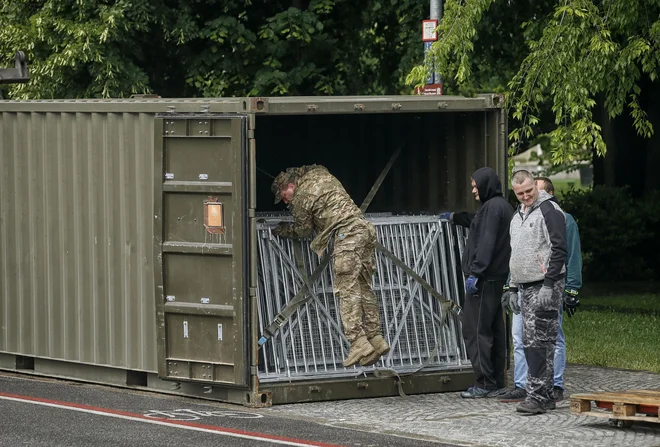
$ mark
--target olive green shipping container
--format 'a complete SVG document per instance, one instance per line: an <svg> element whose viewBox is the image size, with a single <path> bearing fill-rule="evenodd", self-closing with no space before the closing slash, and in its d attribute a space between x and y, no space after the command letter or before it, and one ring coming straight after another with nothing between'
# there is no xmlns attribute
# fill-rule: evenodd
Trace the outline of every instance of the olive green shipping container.
<svg viewBox="0 0 660 447"><path fill-rule="evenodd" d="M287 167L313 163L323 164L342 181L357 204L363 200L393 152L399 147L404 148L368 211L415 214L475 208L469 177L476 168L489 165L506 181L507 122L501 95L482 95L474 98L402 96L384 97L293 97L271 98L0 101L0 369L179 393L250 405L392 395L398 392L393 378L360 378L259 384L257 372L256 212L283 211L283 205L272 205L271 177ZM417 374L406 378L405 393L448 391L467 388L473 376L470 369Z"/></svg>

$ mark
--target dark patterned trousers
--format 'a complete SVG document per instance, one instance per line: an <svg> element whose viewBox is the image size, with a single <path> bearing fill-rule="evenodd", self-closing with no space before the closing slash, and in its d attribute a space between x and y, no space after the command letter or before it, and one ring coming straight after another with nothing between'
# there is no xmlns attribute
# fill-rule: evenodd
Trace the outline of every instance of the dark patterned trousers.
<svg viewBox="0 0 660 447"><path fill-rule="evenodd" d="M528 368L528 373L526 381L526 390L528 397L542 404L553 399L554 356L558 330L558 317L564 288L565 280L561 279L555 283L553 288L552 301L550 307L542 308L537 297L542 286L541 282L526 286L520 285L522 293L521 307L523 327L523 345Z"/></svg>

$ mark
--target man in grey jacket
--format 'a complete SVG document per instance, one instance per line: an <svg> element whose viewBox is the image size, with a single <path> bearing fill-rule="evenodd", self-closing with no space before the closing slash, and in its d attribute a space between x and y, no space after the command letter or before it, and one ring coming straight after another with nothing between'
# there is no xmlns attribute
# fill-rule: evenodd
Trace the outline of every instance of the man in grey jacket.
<svg viewBox="0 0 660 447"><path fill-rule="evenodd" d="M533 176L527 170L516 171L512 178L513 190L521 204L514 213L510 227L511 248L509 289L505 300L510 307L517 307L517 293L521 291L521 308L523 323L523 345L528 366L528 376L526 382L527 397L517 408L518 412L529 414L540 414L556 407L553 392L554 355L558 329L558 318L565 281L565 267L567 252L565 215L559 206L546 191L538 191Z"/></svg>

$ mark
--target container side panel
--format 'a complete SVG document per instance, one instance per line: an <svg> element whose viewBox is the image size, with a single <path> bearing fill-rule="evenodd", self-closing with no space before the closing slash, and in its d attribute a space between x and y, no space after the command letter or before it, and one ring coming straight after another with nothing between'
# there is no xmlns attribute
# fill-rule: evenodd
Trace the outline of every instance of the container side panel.
<svg viewBox="0 0 660 447"><path fill-rule="evenodd" d="M65 144L64 161L69 165L67 187L66 193L60 206L65 210L66 219L68 223L65 250L68 255L66 261L64 273L67 277L67 307L64 314L66 335L65 354L67 359L80 360L80 335L78 329L81 316L80 296L84 293L79 282L80 258L80 243L77 236L82 232L80 213L72 204L82 202L80 180L82 178L81 165L83 163L81 149L77 146L84 144L84 134L78 129L86 126L84 114L75 113L69 123L70 127L66 130L69 144Z"/></svg>
<svg viewBox="0 0 660 447"><path fill-rule="evenodd" d="M18 297L19 303L19 350L28 353L34 353L33 338L34 326L32 318L34 284L32 274L33 255L31 236L35 235L33 222L39 217L31 214L32 210L31 197L34 193L34 189L31 185L32 176L30 162L34 161L34 130L31 125L31 114L20 114L19 119L19 126L30 128L24 141L23 151L17 159L17 171L15 175L17 191L20 200L16 215L16 225L20 230L20 236L16 238L20 280Z"/></svg>
<svg viewBox="0 0 660 447"><path fill-rule="evenodd" d="M38 351L47 351L56 356L62 356L62 322L58 310L56 298L61 287L61 276L57 273L60 266L58 260L59 253L58 248L60 244L58 226L51 223L58 219L58 188L60 165L58 158L58 149L56 140L49 140L49 135L58 135L58 129L57 122L59 118L58 114L46 113L45 118L45 125L42 131L42 137L44 141L42 155L44 162L41 167L40 173L42 180L41 188L42 194L40 204L46 215L42 222L42 230L45 240L43 241L44 253L41 260L45 276L42 280L46 289L40 303L40 311L37 315L38 325L44 329L37 345Z"/></svg>
<svg viewBox="0 0 660 447"><path fill-rule="evenodd" d="M89 307L89 319L83 323L92 327L84 328L84 332L93 333L93 343L88 349L86 358L92 358L94 364L108 364L110 351L107 343L108 337L114 335L108 332L108 322L112 321L113 315L107 313L108 291L108 278L105 270L106 248L109 241L105 240L105 230L104 213L105 207L104 198L108 180L104 166L108 165L108 122L112 115L105 116L95 113L92 117L92 122L88 160L88 172L90 185L89 206L86 210L88 214L90 236L88 240L90 257L93 261L91 275L87 276L91 280L90 289L92 296L92 301ZM101 183L97 187L91 188L91 182Z"/></svg>
<svg viewBox="0 0 660 447"><path fill-rule="evenodd" d="M124 319L127 323L126 350L129 354L126 360L128 364L136 364L140 370L157 370L156 331L154 313L153 250L153 163L154 156L153 145L153 115L144 113L134 115L124 114L125 126L129 128L129 132L124 133L125 138L131 137L125 145L128 152L125 158L126 162L131 168L126 185L133 185L133 191L127 191L129 215L125 217L127 238L135 241L131 248L132 263L124 266L125 278L130 271L130 280L125 279L124 291L121 295L124 299ZM135 225L131 225L130 215L138 216Z"/></svg>
<svg viewBox="0 0 660 447"><path fill-rule="evenodd" d="M33 285L31 322L34 326L32 352L49 347L50 321L48 317L48 293L50 273L50 267L48 262L50 249L47 236L48 232L48 219L51 214L47 204L48 192L47 183L49 176L46 167L48 156L47 118L46 114L33 115L35 131L34 140L34 158L31 162L30 189L31 216L35 216L30 233L32 258L31 262L30 281ZM39 248L43 246L43 252Z"/></svg>
<svg viewBox="0 0 660 447"><path fill-rule="evenodd" d="M65 113L54 111L39 113L2 113L0 148L1 165L0 194L0 313L0 351L23 355L132 369L153 371L157 369L154 306L152 229L153 199L153 113Z"/></svg>
<svg viewBox="0 0 660 447"><path fill-rule="evenodd" d="M15 137L16 115L9 113L3 113L0 125L0 161L0 260L2 264L0 268L0 350L7 351L17 349L15 337L15 326L16 304L15 294L16 280L15 250L12 242L15 231L15 223L12 216L15 209L14 166L14 151L9 149L15 145Z"/></svg>
<svg viewBox="0 0 660 447"><path fill-rule="evenodd" d="M126 290L134 292L123 294L125 301L125 321L129 322L129 329L126 341L128 346L138 345L126 351L134 358L128 358L128 363L140 365L139 369L153 371L157 371L156 328L156 320L154 316L155 299L154 280L153 218L154 214L153 192L154 184L154 153L153 114L141 113L136 121L126 114L125 119L132 126L130 146L135 151L133 157L127 157L129 165L133 159L136 163L130 176L137 192L132 195L135 199L131 214L139 217L135 226L129 227L130 217L126 217L127 227L133 228L136 237L135 252L135 264L125 269L133 271L133 282L127 283Z"/></svg>
<svg viewBox="0 0 660 447"><path fill-rule="evenodd" d="M130 273L127 279L127 270L130 272L134 259L130 258L124 263L115 262L120 259L127 249L118 243L128 237L128 228L126 220L131 211L130 203L134 201L134 196L127 197L125 186L129 180L132 166L126 164L126 153L128 149L123 135L128 132L122 114L110 114L108 118L107 143L104 148L103 161L103 179L104 187L102 203L103 215L103 237L104 245L103 268L106 278L105 302L103 308L99 310L106 315L108 330L101 345L106 347L108 354L108 363L126 365L127 341L127 322L125 318L126 292L130 293L125 286L129 281ZM114 226L107 220L108 214L114 210L120 210ZM135 240L135 234L131 234L130 239Z"/></svg>

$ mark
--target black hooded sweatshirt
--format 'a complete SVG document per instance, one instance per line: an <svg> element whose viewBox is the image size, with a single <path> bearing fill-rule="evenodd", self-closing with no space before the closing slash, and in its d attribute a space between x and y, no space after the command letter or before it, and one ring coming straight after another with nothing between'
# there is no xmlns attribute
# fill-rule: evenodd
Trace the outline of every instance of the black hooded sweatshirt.
<svg viewBox="0 0 660 447"><path fill-rule="evenodd" d="M511 250L509 229L514 210L508 202L503 198L501 183L495 171L487 166L474 172L472 176L478 189L481 205L475 214L463 212L455 213L452 217L453 222L462 226L469 227L470 231L467 242L462 262L463 273L467 276L471 275L484 280L507 280Z"/></svg>

